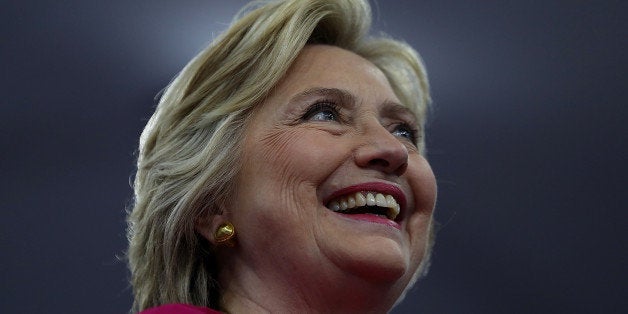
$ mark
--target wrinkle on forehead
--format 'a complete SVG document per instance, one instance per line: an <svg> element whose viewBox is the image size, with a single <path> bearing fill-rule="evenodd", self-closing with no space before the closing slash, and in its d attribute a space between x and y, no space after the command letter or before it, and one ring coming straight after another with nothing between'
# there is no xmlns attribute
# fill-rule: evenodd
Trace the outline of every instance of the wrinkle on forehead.
<svg viewBox="0 0 628 314"><path fill-rule="evenodd" d="M307 45L302 50L279 83L277 84L276 88L298 85L300 80L295 80L295 77L303 76L310 80L316 81L317 78L323 76L327 78L334 77L337 83L350 82L344 79L347 72L362 72L364 81L372 80L389 87L392 93L392 88L388 79L382 70L369 60L351 51L343 49L338 47L326 45Z"/></svg>

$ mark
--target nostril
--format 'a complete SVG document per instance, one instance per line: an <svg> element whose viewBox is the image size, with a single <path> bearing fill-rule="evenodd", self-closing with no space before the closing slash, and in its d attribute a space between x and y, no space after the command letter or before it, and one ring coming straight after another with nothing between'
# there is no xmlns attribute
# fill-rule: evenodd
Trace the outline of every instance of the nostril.
<svg viewBox="0 0 628 314"><path fill-rule="evenodd" d="M408 165L408 163L406 162L401 165L395 170L395 173L400 176L401 175L406 172Z"/></svg>
<svg viewBox="0 0 628 314"><path fill-rule="evenodd" d="M379 159L374 159L369 161L369 165L372 166L378 166L382 167L387 168L391 165L390 164L387 160L377 158Z"/></svg>
<svg viewBox="0 0 628 314"><path fill-rule="evenodd" d="M379 169L388 173L393 173L397 175L402 175L406 170L408 166L407 162L400 163L395 166L392 166L391 162L387 161L389 160L384 159L376 158L378 159L373 159L368 162L368 167Z"/></svg>

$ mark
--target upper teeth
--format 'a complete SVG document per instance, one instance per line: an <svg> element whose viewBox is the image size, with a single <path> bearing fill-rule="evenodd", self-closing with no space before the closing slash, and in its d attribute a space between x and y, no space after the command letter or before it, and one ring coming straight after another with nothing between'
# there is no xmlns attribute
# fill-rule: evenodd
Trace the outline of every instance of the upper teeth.
<svg viewBox="0 0 628 314"><path fill-rule="evenodd" d="M332 211L337 212L347 211L349 209L364 206L376 206L388 208L387 218L394 220L400 212L400 206L394 198L393 196L380 193L366 192L357 192L357 193L342 197L329 202L328 206Z"/></svg>

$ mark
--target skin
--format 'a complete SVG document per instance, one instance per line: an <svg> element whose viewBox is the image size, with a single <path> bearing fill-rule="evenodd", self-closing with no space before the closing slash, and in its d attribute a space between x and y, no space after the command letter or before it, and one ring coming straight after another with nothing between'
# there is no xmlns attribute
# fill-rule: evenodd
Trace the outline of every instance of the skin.
<svg viewBox="0 0 628 314"><path fill-rule="evenodd" d="M407 123L416 127L413 114L401 105L383 73L370 62L351 52L333 46L311 45L304 48L286 75L263 104L256 109L247 128L243 145L242 168L237 178L236 192L221 214L214 217L210 224L196 228L212 242L213 232L221 222L232 221L237 233L237 244L234 248L220 247L218 253L220 268L219 279L222 290L222 309L232 313L295 312L387 312L403 291L421 263L426 252L436 196L436 184L432 170L400 123ZM332 212L323 204L331 194L340 189L365 182L381 182L401 188L408 202L397 228ZM314 104L334 101L337 110L321 109Z"/></svg>

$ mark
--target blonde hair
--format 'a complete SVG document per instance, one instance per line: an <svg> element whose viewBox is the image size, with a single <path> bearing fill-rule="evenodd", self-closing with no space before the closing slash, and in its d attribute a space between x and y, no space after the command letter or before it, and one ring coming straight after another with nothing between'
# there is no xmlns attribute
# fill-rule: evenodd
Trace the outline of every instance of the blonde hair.
<svg viewBox="0 0 628 314"><path fill-rule="evenodd" d="M416 52L406 44L385 37L367 38L371 16L369 3L359 0L296 0L251 4L242 11L227 30L188 64L167 88L141 136L134 187L134 205L128 217L128 259L134 296L133 312L166 303L186 303L204 306L217 306L219 291L215 278L217 266L210 246L206 240L195 232L195 222L199 217L218 212L231 195L233 179L239 169L240 144L252 109L263 100L282 77L306 44L325 44L347 49L371 61L385 73L398 97L418 116L422 128L429 100L428 83L424 68Z"/></svg>

